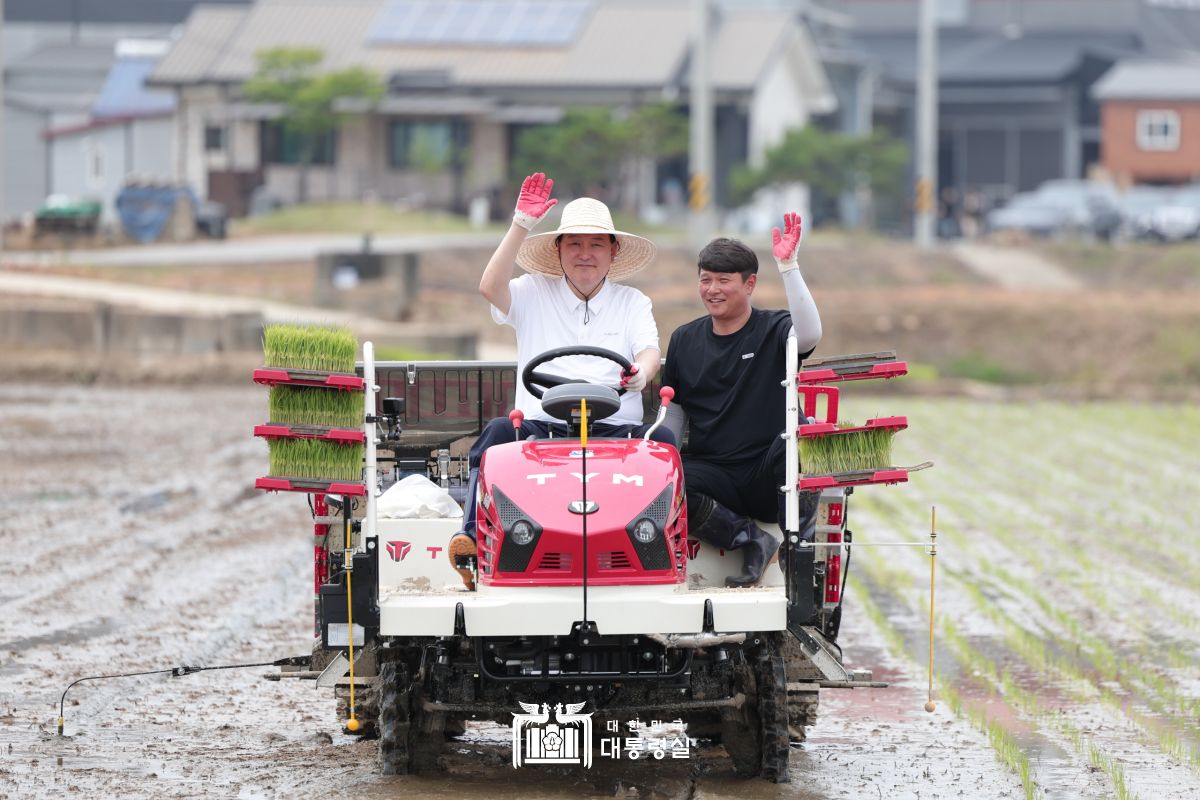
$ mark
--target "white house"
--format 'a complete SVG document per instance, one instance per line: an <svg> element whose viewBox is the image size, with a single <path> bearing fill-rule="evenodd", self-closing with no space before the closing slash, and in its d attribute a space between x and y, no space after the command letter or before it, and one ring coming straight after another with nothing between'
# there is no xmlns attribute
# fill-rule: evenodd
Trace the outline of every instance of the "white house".
<svg viewBox="0 0 1200 800"><path fill-rule="evenodd" d="M566 106L585 105L625 108L668 100L688 100L690 4L687 0L391 0L260 0L249 7L196 7L175 44L149 79L154 86L172 89L178 98L176 177L237 212L253 187L264 183L269 193L287 202L296 199L298 176L296 149L275 121L279 110L243 102L238 87L256 71L256 53L271 47L315 46L323 50L329 70L360 64L385 77L389 93L375 109L362 109L324 144L308 181L311 199L373 196L387 200L412 199L436 206L455 206L472 196L494 192L506 179L513 137L524 127L558 120ZM716 14L712 58L715 95L718 199L723 196L732 165L757 159L789 129L834 109L836 102L803 21L790 11L723 9ZM465 164L456 170L437 166L453 143L466 152ZM686 163L659 166L659 178L686 179Z"/></svg>

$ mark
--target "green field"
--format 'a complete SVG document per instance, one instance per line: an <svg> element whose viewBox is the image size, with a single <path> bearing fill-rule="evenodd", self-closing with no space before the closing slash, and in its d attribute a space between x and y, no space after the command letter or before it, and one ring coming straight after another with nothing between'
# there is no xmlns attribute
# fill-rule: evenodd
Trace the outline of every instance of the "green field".
<svg viewBox="0 0 1200 800"><path fill-rule="evenodd" d="M899 465L935 460L935 469L913 474L908 486L865 488L853 495L849 520L859 542L928 540L931 506L937 506L939 540L936 588L936 694L987 733L998 757L1021 777L1026 797L1039 797L1056 784L1052 764L1073 760L1105 775L1114 797L1191 797L1200 783L1200 505L1197 494L1200 459L1200 410L1190 406L1149 404L981 403L976 401L891 398L843 403L847 419L878 415L880 402L897 405L886 413L907 413L911 428L897 435L893 451ZM929 558L924 548L859 548L854 551L850 598L885 628L894 650L923 673L928 654Z"/></svg>

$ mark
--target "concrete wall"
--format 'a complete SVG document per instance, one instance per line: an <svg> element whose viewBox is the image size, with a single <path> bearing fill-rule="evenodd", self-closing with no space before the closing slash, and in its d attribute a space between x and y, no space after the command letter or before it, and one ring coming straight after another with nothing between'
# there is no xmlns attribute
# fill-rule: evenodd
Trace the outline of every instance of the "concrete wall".
<svg viewBox="0 0 1200 800"><path fill-rule="evenodd" d="M113 353L151 355L200 355L228 352L250 352L260 350L263 320L258 313L237 313L207 317L182 315L116 307L101 303L39 299L32 301L20 298L6 297L0 300L0 344L31 349L64 350L96 354Z"/></svg>
<svg viewBox="0 0 1200 800"><path fill-rule="evenodd" d="M810 115L803 89L796 79L785 57L776 57L772 62L766 73L756 86L751 103L749 118L749 162L756 167L764 163L766 151L781 141L788 130L805 127Z"/></svg>

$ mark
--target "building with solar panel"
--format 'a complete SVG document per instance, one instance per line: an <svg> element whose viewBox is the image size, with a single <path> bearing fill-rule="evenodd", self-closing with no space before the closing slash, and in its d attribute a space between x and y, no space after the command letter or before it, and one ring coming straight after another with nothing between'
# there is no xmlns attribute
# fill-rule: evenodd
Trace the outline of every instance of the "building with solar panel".
<svg viewBox="0 0 1200 800"><path fill-rule="evenodd" d="M632 108L669 101L687 115L690 8L688 0L261 0L249 6L197 6L178 39L148 80L152 86L173 90L177 99L176 178L240 214L253 191L290 204L300 197L299 145L278 122L278 110L244 101L238 89L256 70L256 53L273 47L312 46L324 51L323 69L364 66L386 79L388 93L375 107L358 109L317 147L316 163L303 170L309 200L376 198L437 208L462 209L475 197L498 198L508 181L515 139L524 128L558 121L569 106ZM733 165L757 159L788 130L837 109L837 98L804 19L788 8L732 5L717 12L712 44L717 159L715 199L726 199L728 174ZM656 197L665 186L687 186L686 156L637 171Z"/></svg>

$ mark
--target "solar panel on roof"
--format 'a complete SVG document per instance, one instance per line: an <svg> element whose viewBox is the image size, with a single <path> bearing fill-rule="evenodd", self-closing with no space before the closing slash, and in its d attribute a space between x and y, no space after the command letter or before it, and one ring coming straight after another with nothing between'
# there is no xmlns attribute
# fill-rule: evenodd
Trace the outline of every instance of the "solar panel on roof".
<svg viewBox="0 0 1200 800"><path fill-rule="evenodd" d="M592 0L389 0L379 12L367 37L371 43L404 44L517 46L566 46L575 40L592 10Z"/></svg>

